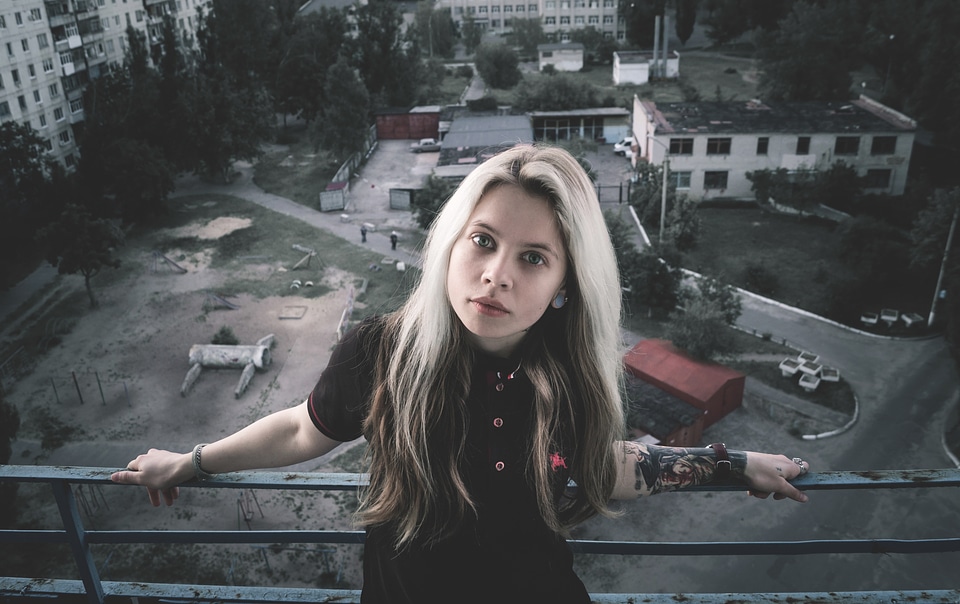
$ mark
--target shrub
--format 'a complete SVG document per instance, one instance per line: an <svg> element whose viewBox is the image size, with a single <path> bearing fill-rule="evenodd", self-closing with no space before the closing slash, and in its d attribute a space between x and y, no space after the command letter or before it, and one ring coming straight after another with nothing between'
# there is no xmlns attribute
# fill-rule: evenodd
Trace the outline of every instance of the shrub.
<svg viewBox="0 0 960 604"><path fill-rule="evenodd" d="M217 345L235 345L239 344L239 340L230 327L226 326L222 326L214 336L212 340L212 344Z"/></svg>

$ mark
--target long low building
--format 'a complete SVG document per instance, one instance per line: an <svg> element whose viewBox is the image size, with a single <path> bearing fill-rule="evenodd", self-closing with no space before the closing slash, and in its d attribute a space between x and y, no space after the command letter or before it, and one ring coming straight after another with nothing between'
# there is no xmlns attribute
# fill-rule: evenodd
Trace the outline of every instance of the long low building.
<svg viewBox="0 0 960 604"><path fill-rule="evenodd" d="M843 162L865 178L865 187L870 193L901 195L905 188L917 126L914 120L868 97L842 102L709 102L657 103L635 97L633 112L634 162L647 162L659 165L669 158L669 178L678 191L697 201L720 198L754 198L747 172L783 169L792 172L829 170L836 162Z"/></svg>

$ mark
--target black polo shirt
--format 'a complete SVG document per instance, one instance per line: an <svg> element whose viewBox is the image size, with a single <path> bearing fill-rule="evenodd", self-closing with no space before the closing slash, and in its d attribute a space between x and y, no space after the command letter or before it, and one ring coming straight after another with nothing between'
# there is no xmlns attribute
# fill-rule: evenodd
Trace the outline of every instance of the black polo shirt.
<svg viewBox="0 0 960 604"><path fill-rule="evenodd" d="M413 546L398 553L393 546L393 534L385 527L368 527L364 555L364 582L361 601L365 604L455 602L589 603L585 588L572 569L572 554L564 539L549 529L540 517L535 495L525 480L527 437L531 430L532 386L517 362L477 353L467 405L469 417L466 457L461 466L465 483L478 507L477 517L469 515L452 537L435 546ZM330 362L307 401L310 415L317 428L330 438L346 442L362 436L362 423L368 409L374 378L373 361L381 330L367 323L367 329L353 329L334 350ZM573 459L572 451L555 451L550 453L550 470L555 476L555 492L559 502L570 475L569 460Z"/></svg>

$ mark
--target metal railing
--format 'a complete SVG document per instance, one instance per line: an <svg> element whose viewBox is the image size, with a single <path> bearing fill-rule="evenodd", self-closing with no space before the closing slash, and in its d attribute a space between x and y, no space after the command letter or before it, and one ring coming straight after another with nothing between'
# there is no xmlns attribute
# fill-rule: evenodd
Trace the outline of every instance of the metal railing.
<svg viewBox="0 0 960 604"><path fill-rule="evenodd" d="M69 544L80 579L74 580L43 577L0 577L0 602L34 602L44 599L97 603L137 601L141 598L189 602L321 602L359 603L359 590L234 586L102 581L90 549L97 544L358 544L364 541L363 531L305 530L201 531L154 530L94 530L84 526L74 489L75 485L108 485L123 489L109 480L111 468L0 465L0 482L49 483L60 514L63 529L26 530L0 529L0 543L8 551L12 544ZM960 536L952 538L924 539L859 539L761 542L643 542L571 540L574 553L671 556L840 554L939 554L960 551ZM603 604L643 602L658 604L680 601L692 604L718 604L722 602L779 602L960 603L960 589L940 590L776 593L592 594L593 601ZM812 473L793 481L804 490L921 489L960 486L960 469ZM225 475L205 483L187 483L185 487L211 489L262 489L310 491L351 491L365 484L365 474L251 472ZM708 485L689 490L708 491L742 490L742 485Z"/></svg>

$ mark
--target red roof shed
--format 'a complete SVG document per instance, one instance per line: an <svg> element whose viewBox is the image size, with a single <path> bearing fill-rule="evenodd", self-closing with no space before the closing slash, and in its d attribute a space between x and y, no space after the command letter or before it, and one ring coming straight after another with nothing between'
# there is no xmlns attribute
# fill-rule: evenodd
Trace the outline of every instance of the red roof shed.
<svg viewBox="0 0 960 604"><path fill-rule="evenodd" d="M658 387L685 402L704 411L704 428L708 427L741 405L744 391L745 375L727 367L714 363L699 361L688 356L667 341L651 339L641 341L624 356L626 371Z"/></svg>

